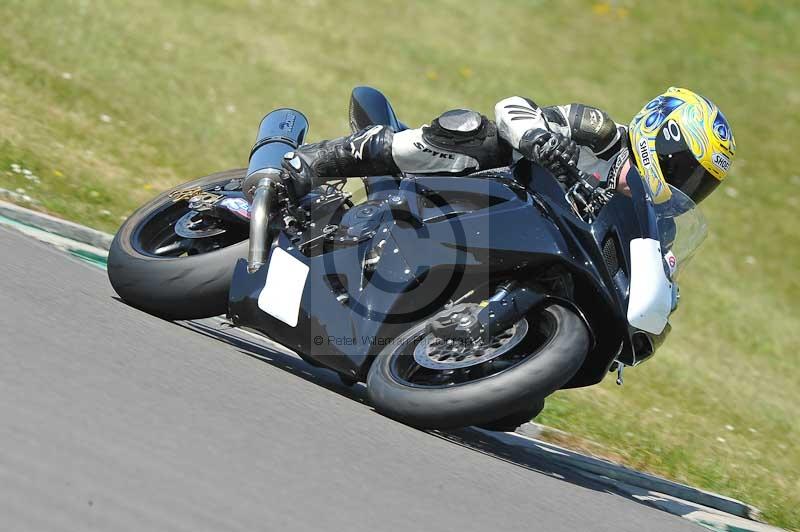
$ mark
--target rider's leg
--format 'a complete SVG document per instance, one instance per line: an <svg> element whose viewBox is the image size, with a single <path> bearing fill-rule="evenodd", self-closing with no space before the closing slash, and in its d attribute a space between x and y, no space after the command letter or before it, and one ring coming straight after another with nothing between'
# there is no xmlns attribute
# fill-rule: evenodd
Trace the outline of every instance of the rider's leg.
<svg viewBox="0 0 800 532"><path fill-rule="evenodd" d="M476 112L465 110L453 110L445 113L428 125L396 133L386 126L374 126L360 130L348 136L302 146L296 152L315 176L334 177L348 177L378 175L396 175L402 172L413 173L442 173L463 174L484 169L507 165L511 160L511 148L498 138L496 125Z"/></svg>

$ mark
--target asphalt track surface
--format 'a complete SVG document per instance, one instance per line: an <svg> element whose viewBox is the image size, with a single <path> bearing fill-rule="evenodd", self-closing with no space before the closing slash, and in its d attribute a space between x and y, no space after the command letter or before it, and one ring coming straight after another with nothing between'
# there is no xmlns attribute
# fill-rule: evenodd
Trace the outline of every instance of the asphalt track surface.
<svg viewBox="0 0 800 532"><path fill-rule="evenodd" d="M328 371L313 368L292 355L264 347L247 335L225 333L209 321L196 324L172 323L144 314L118 301L103 272L33 240L0 227L0 516L0 530L214 530L359 530L490 531L501 530L576 531L584 530L631 531L701 530L689 522L608 491L607 487L543 461L524 463L485 433L472 429L441 435L418 431L378 415L365 403L363 387L346 388ZM483 448L483 453L459 441Z"/></svg>

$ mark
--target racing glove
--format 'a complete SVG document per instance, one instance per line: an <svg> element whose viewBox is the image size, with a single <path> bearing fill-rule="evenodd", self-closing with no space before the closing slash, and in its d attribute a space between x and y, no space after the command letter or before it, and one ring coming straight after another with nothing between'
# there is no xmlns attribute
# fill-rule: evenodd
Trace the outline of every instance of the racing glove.
<svg viewBox="0 0 800 532"><path fill-rule="evenodd" d="M561 134L541 129L535 129L527 131L520 140L519 152L525 157L539 164L550 171L558 178L573 170L577 164L579 156L579 148L576 142Z"/></svg>

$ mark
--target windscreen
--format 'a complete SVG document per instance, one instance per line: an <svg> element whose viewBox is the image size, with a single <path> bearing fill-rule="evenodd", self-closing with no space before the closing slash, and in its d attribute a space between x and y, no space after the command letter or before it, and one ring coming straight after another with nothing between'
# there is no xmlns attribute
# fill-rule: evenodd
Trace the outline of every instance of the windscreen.
<svg viewBox="0 0 800 532"><path fill-rule="evenodd" d="M694 201L678 189L670 186L671 197L665 202L654 205L663 252L664 252L674 279L682 272L686 265L697 250L707 235L707 224L704 216Z"/></svg>

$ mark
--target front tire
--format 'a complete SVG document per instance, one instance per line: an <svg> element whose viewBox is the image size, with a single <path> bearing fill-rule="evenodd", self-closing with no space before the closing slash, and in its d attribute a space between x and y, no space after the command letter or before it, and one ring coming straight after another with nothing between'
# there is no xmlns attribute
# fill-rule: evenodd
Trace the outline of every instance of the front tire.
<svg viewBox="0 0 800 532"><path fill-rule="evenodd" d="M108 277L115 291L128 304L146 312L171 320L204 318L224 314L227 310L229 286L237 259L246 257L248 248L247 225L236 229L238 233L221 242L219 248L195 254L178 256L158 256L148 251L142 241L141 234L149 224L165 224L164 232L169 232L168 220L188 211L188 207L173 204L170 194L176 191L198 187L207 190L245 177L246 169L238 169L213 174L181 185L162 194L133 213L123 224L116 234L109 251L108 260ZM169 213L168 210L178 210L182 208L182 212ZM164 223L158 220L158 216L164 218Z"/></svg>
<svg viewBox="0 0 800 532"><path fill-rule="evenodd" d="M478 425L482 429L499 432L513 432L520 426L532 420L544 409L545 403L545 399L538 399L518 412L507 414L500 418L484 424Z"/></svg>
<svg viewBox="0 0 800 532"><path fill-rule="evenodd" d="M583 363L589 347L589 332L580 317L570 309L559 305L551 305L525 318L537 325L545 323L549 330L538 345L529 343L520 345L519 349L525 350L519 361L500 371L472 380L432 385L421 384L413 381L420 370L407 371L414 360L412 352L428 332L428 321L419 324L399 337L379 354L370 369L367 381L368 396L377 411L404 423L423 429L448 429L474 425L488 425L506 415L523 411L558 389L574 375ZM531 326L525 340L536 333L536 327ZM403 377L407 373L414 377Z"/></svg>

